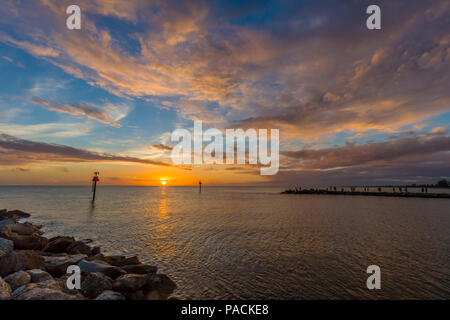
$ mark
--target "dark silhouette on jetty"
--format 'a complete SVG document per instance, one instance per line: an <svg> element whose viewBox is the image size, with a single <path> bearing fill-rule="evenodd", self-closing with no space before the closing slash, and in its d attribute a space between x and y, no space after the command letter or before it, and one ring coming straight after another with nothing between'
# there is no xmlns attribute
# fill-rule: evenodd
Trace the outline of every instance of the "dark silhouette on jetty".
<svg viewBox="0 0 450 320"><path fill-rule="evenodd" d="M364 196L399 197L422 198L443 198L450 199L450 194L446 193L427 193L428 190L422 189L422 192L408 192L408 189L403 187L394 187L392 192L388 192L382 191L381 187L371 187L378 191L370 191L369 192L370 188L364 187L363 191L356 191L355 187L351 187L349 191L345 191L343 187L341 190L337 190L336 187L327 188L327 189L309 189L295 188L286 190L281 194L302 194L325 195L345 195Z"/></svg>

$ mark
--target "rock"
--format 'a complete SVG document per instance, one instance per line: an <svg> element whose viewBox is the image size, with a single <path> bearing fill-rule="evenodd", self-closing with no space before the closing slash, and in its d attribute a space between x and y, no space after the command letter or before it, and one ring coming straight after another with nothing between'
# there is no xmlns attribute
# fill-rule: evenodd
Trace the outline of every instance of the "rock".
<svg viewBox="0 0 450 320"><path fill-rule="evenodd" d="M114 279L125 274L127 273L122 269L118 267L114 266L112 266L102 261L98 260L86 261L88 260L83 260L78 263L78 265L82 272L86 273L99 272L113 279Z"/></svg>
<svg viewBox="0 0 450 320"><path fill-rule="evenodd" d="M89 298L94 299L103 292L107 290L112 290L112 280L104 274L97 272L93 272L88 275L83 281L81 285L81 291L84 296Z"/></svg>
<svg viewBox="0 0 450 320"><path fill-rule="evenodd" d="M11 226L15 224L16 222L12 219L8 219L0 221L0 237L5 238L7 238L8 233L12 232L11 231Z"/></svg>
<svg viewBox="0 0 450 320"><path fill-rule="evenodd" d="M95 300L126 300L124 296L120 293L109 290L107 290L105 291L95 298Z"/></svg>
<svg viewBox="0 0 450 320"><path fill-rule="evenodd" d="M91 254L95 256L96 255L101 254L101 248L98 246L97 246L93 248L92 247Z"/></svg>
<svg viewBox="0 0 450 320"><path fill-rule="evenodd" d="M99 260L97 261L102 261L106 263L105 258L106 257L102 254L100 253L98 254L89 256L86 260L90 261Z"/></svg>
<svg viewBox="0 0 450 320"><path fill-rule="evenodd" d="M122 267L122 269L126 271L129 274L145 274L156 273L157 271L157 267L143 264L139 264L137 265L127 265Z"/></svg>
<svg viewBox="0 0 450 320"><path fill-rule="evenodd" d="M26 218L30 217L30 214L23 212L19 210L8 211L4 209L0 211L0 220L8 219L10 218L14 220L23 219L21 218Z"/></svg>
<svg viewBox="0 0 450 320"><path fill-rule="evenodd" d="M92 243L94 241L91 239L84 239L79 241L82 242L86 244Z"/></svg>
<svg viewBox="0 0 450 320"><path fill-rule="evenodd" d="M44 250L45 251L47 252L60 253L66 252L68 246L72 244L76 240L72 237L63 236L60 236L49 239L48 243Z"/></svg>
<svg viewBox="0 0 450 320"><path fill-rule="evenodd" d="M8 254L13 251L14 247L14 242L10 240L2 238L0 238L0 258Z"/></svg>
<svg viewBox="0 0 450 320"><path fill-rule="evenodd" d="M70 295L74 295L78 297L82 300L86 299L85 298L81 293L81 290L76 289L69 289L67 286L67 282L68 278L73 274L67 274L59 278L55 278L56 283L57 283L59 289L66 293ZM82 274L81 278L81 282L83 281L85 277L84 278Z"/></svg>
<svg viewBox="0 0 450 320"><path fill-rule="evenodd" d="M88 256L92 255L91 254L91 249L88 245L81 241L75 241L67 247L66 251L70 254L84 254Z"/></svg>
<svg viewBox="0 0 450 320"><path fill-rule="evenodd" d="M47 245L48 241L48 239L44 237L35 234L31 235L21 235L14 233L9 233L8 238L14 242L14 248L20 250L41 250Z"/></svg>
<svg viewBox="0 0 450 320"><path fill-rule="evenodd" d="M137 291L142 288L148 284L149 284L149 279L146 275L132 274L127 274L118 278L113 284L113 288L115 291L124 292L133 292Z"/></svg>
<svg viewBox="0 0 450 320"><path fill-rule="evenodd" d="M4 256L0 260L0 276L5 276L18 271L23 270L42 268L44 267L44 258L34 251L24 250L22 251L14 251Z"/></svg>
<svg viewBox="0 0 450 320"><path fill-rule="evenodd" d="M55 277L59 277L67 273L68 266L72 265L76 265L82 260L86 258L86 255L81 254L71 255L67 255L66 254L59 256L44 256L45 262L45 270Z"/></svg>
<svg viewBox="0 0 450 320"><path fill-rule="evenodd" d="M176 285L167 275L161 274L153 274L149 275L148 274L149 282L144 291L148 300L152 300L156 299L159 300L163 300L167 299L170 294L176 289Z"/></svg>
<svg viewBox="0 0 450 320"><path fill-rule="evenodd" d="M32 283L18 289L14 293L12 297L15 300L76 300L80 299L79 297L67 294L61 291L58 286L51 283L47 283L44 282L40 283Z"/></svg>
<svg viewBox="0 0 450 320"><path fill-rule="evenodd" d="M40 269L33 269L27 271L31 278L31 282L36 283L52 280L53 280L53 277L47 272Z"/></svg>
<svg viewBox="0 0 450 320"><path fill-rule="evenodd" d="M10 285L6 282L0 277L0 300L8 300L11 296L12 291Z"/></svg>
<svg viewBox="0 0 450 320"><path fill-rule="evenodd" d="M27 272L23 271L20 271L13 273L4 278L4 279L10 286L13 291L20 287L25 285L31 282L31 277Z"/></svg>
<svg viewBox="0 0 450 320"><path fill-rule="evenodd" d="M128 301L129 300L147 300L147 298L143 291L144 290L139 290L135 292L122 292L122 293Z"/></svg>
<svg viewBox="0 0 450 320"><path fill-rule="evenodd" d="M11 231L20 235L31 235L37 231L40 231L38 230L37 230L28 224L14 223L16 224L10 225Z"/></svg>
<svg viewBox="0 0 450 320"><path fill-rule="evenodd" d="M140 264L140 262L137 256L126 257L124 256L117 255L115 256L105 256L104 261L111 265L115 266L120 267L127 265L135 265Z"/></svg>

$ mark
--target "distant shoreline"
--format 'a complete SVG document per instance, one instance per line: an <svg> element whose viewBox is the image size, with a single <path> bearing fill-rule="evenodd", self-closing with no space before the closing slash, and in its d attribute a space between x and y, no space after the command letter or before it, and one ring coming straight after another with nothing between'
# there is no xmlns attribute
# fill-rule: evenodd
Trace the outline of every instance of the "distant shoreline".
<svg viewBox="0 0 450 320"><path fill-rule="evenodd" d="M428 193L406 192L381 192L359 191L333 191L317 189L312 189L296 190L288 189L280 193L285 194L292 194L327 195L343 195L366 196L391 197L399 197L422 198L431 198L450 199L450 194L446 193Z"/></svg>

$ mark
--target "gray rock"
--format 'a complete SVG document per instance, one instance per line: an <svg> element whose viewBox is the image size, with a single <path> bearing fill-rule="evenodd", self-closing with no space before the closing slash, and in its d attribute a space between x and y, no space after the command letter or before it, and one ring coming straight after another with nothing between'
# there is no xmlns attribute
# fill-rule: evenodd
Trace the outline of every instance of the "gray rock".
<svg viewBox="0 0 450 320"><path fill-rule="evenodd" d="M8 300L11 296L12 291L10 285L6 282L0 277L0 300Z"/></svg>
<svg viewBox="0 0 450 320"><path fill-rule="evenodd" d="M20 287L25 285L31 282L31 277L27 272L23 271L20 271L13 273L4 278L4 279L10 286L13 291Z"/></svg>
<svg viewBox="0 0 450 320"><path fill-rule="evenodd" d="M127 265L122 267L123 270L130 274L145 274L156 273L157 271L157 267L143 264L140 264L136 265Z"/></svg>
<svg viewBox="0 0 450 320"><path fill-rule="evenodd" d="M40 269L33 269L27 271L31 278L31 282L36 283L42 282L50 280L53 280L53 277L47 272Z"/></svg>
<svg viewBox="0 0 450 320"><path fill-rule="evenodd" d="M81 260L86 258L86 255L81 254L71 255L67 255L66 254L59 256L44 256L45 262L45 270L55 277L59 277L67 273L67 268L71 265L77 265Z"/></svg>
<svg viewBox="0 0 450 320"><path fill-rule="evenodd" d="M66 252L68 246L72 244L76 240L72 237L62 236L59 236L49 239L48 243L44 250L44 251L48 252L57 253L61 253Z"/></svg>
<svg viewBox="0 0 450 320"><path fill-rule="evenodd" d="M95 300L126 300L124 296L121 293L112 291L111 290L107 290L105 291L95 298Z"/></svg>
<svg viewBox="0 0 450 320"><path fill-rule="evenodd" d="M107 290L112 290L112 280L104 274L97 272L93 272L88 275L83 281L81 285L81 291L84 296L90 299L94 299L103 292Z"/></svg>
<svg viewBox="0 0 450 320"><path fill-rule="evenodd" d="M118 267L114 266L112 266L103 261L98 260L86 261L88 260L83 260L78 263L78 265L82 272L86 273L99 272L113 279L114 279L125 274L127 273L122 269Z"/></svg>
<svg viewBox="0 0 450 320"><path fill-rule="evenodd" d="M14 247L14 245L13 241L7 239L1 238L0 239L0 258L8 254L13 251Z"/></svg>
<svg viewBox="0 0 450 320"><path fill-rule="evenodd" d="M67 294L61 291L58 286L51 283L47 283L44 282L40 283L32 283L20 288L16 290L14 295L11 297L15 300L78 300L79 297Z"/></svg>
<svg viewBox="0 0 450 320"><path fill-rule="evenodd" d="M142 288L148 284L149 284L149 279L146 275L132 274L127 274L118 278L113 284L113 288L115 291L124 292L133 292L137 291Z"/></svg>
<svg viewBox="0 0 450 320"><path fill-rule="evenodd" d="M21 270L38 269L44 267L44 258L40 256L37 252L33 251L25 250L19 251L14 251L4 256L0 260L0 276L5 276L10 274Z"/></svg>
<svg viewBox="0 0 450 320"><path fill-rule="evenodd" d="M88 256L92 255L91 254L91 250L90 246L81 241L75 241L67 247L67 253L72 254L84 254Z"/></svg>
<svg viewBox="0 0 450 320"><path fill-rule="evenodd" d="M0 221L0 238L5 238L9 239L9 235L11 234L11 226L15 224L16 222L12 219L8 219Z"/></svg>

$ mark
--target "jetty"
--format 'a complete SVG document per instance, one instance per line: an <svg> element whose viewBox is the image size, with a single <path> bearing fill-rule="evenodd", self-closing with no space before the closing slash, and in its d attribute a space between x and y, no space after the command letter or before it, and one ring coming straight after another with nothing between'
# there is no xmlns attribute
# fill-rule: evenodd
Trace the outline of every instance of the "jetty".
<svg viewBox="0 0 450 320"><path fill-rule="evenodd" d="M363 196L391 197L398 197L421 198L429 198L450 199L450 194L446 193L429 193L407 192L392 192L378 191L380 192L372 191L358 191L352 190L348 191L344 190L344 191L320 189L300 189L297 188L293 189L289 189L282 192L282 194L296 194L319 195L340 195Z"/></svg>

